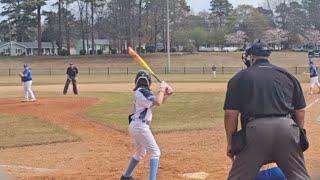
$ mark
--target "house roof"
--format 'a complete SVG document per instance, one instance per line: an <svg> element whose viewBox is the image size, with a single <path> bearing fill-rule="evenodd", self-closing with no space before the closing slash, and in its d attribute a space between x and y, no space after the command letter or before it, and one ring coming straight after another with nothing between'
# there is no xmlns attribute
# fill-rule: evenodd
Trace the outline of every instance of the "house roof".
<svg viewBox="0 0 320 180"><path fill-rule="evenodd" d="M110 41L107 39L95 39L94 42L96 45L110 45ZM91 44L91 41L92 43L91 39L89 39L88 44L92 45ZM78 43L81 42L82 42L82 40L81 38L78 42Z"/></svg>
<svg viewBox="0 0 320 180"><path fill-rule="evenodd" d="M27 48L38 48L38 42L20 42L18 43L26 47ZM43 48L52 48L52 46L51 42L43 42L41 43L42 47Z"/></svg>
<svg viewBox="0 0 320 180"><path fill-rule="evenodd" d="M38 48L38 43L36 42L17 42L13 41L10 43L15 44L25 47L23 48ZM52 48L52 46L51 42L42 42L42 48ZM0 47L9 44L9 42L0 42Z"/></svg>

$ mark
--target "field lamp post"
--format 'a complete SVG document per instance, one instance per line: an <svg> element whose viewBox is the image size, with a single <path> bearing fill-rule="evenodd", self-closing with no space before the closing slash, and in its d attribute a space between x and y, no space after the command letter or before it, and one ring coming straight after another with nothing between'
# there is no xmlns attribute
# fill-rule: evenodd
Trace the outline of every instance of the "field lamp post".
<svg viewBox="0 0 320 180"><path fill-rule="evenodd" d="M170 48L171 50L170 45L170 20L169 5L169 0L166 1L167 11L167 69L169 74L171 70L171 65L169 64L171 64L170 60L171 62Z"/></svg>

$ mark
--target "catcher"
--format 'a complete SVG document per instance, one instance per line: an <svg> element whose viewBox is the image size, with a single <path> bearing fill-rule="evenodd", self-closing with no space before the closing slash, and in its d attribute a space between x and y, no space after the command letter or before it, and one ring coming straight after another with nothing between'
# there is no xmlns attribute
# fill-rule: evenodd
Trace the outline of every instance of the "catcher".
<svg viewBox="0 0 320 180"><path fill-rule="evenodd" d="M129 133L133 140L135 148L135 153L131 160L127 169L121 177L120 180L133 180L132 173L138 163L144 156L148 151L150 154L150 169L149 180L156 180L159 163L160 154L160 150L150 129L150 126L152 118L152 107L162 105L165 99L172 93L172 89L166 82L162 81L160 85L159 92L156 96L150 91L151 81L151 77L147 72L143 71L139 71L136 76L135 81L135 95L133 107L133 113L129 117Z"/></svg>
<svg viewBox="0 0 320 180"><path fill-rule="evenodd" d="M29 64L24 64L24 71L19 73L19 75L21 79L24 91L24 100L23 98L22 102L32 102L36 101L36 99L33 92L31 87L32 85L32 73Z"/></svg>

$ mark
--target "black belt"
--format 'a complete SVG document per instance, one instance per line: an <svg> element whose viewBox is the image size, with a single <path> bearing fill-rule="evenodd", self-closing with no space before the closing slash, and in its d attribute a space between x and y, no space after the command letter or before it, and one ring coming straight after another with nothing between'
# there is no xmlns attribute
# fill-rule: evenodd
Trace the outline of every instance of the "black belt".
<svg viewBox="0 0 320 180"><path fill-rule="evenodd" d="M291 118L293 117L289 114L271 114L267 115L256 115L249 118L251 120L256 119L265 118L280 117Z"/></svg>

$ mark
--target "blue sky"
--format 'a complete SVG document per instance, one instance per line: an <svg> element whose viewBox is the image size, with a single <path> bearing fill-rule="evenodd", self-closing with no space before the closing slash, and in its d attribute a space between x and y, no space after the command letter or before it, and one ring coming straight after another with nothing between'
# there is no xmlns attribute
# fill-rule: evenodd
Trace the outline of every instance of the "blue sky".
<svg viewBox="0 0 320 180"><path fill-rule="evenodd" d="M200 11L205 9L205 10L209 9L210 3L211 0L186 0L187 2L190 6L192 10L196 13ZM240 4L248 4L252 5L257 6L261 4L262 0L229 0L229 2L233 4L234 7L238 6Z"/></svg>

